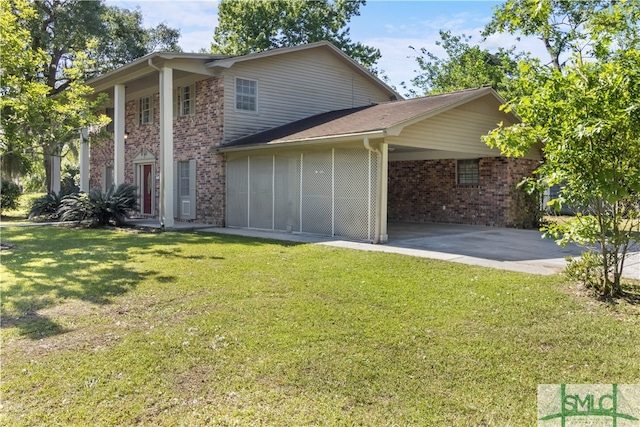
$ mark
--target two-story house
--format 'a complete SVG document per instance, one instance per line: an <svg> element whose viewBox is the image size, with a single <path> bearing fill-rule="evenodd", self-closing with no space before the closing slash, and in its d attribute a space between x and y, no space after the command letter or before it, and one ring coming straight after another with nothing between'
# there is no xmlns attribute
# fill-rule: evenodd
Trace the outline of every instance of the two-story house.
<svg viewBox="0 0 640 427"><path fill-rule="evenodd" d="M327 41L241 56L173 53L153 53L89 82L97 93L106 91L113 103L107 110L112 117L113 141L90 147L90 188L133 182L140 188L140 214L158 218L165 227L172 228L175 220L206 222L214 225L333 235L385 242L387 220L450 222L507 226L515 224L518 209L511 191L517 182L536 167L540 154L532 153L524 159L508 159L483 144L480 137L501 122L516 123L517 117L498 111L502 100L490 87L407 100Z"/></svg>

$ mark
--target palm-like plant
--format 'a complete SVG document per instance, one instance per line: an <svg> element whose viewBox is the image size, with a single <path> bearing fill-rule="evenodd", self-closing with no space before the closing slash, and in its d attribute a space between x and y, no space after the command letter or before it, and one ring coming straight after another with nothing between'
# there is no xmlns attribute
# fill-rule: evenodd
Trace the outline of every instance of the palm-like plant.
<svg viewBox="0 0 640 427"><path fill-rule="evenodd" d="M65 192L61 191L57 193L51 192L35 200L32 205L28 214L28 219L47 220L59 220L59 215L58 211L64 198L69 196L69 194Z"/></svg>
<svg viewBox="0 0 640 427"><path fill-rule="evenodd" d="M109 224L120 225L129 217L131 212L138 209L137 187L130 184L122 184L117 187L111 186L104 195L99 189L92 190L88 193L82 193L69 196L62 201L59 211L60 219L64 221L79 221L90 220L92 226L104 226Z"/></svg>

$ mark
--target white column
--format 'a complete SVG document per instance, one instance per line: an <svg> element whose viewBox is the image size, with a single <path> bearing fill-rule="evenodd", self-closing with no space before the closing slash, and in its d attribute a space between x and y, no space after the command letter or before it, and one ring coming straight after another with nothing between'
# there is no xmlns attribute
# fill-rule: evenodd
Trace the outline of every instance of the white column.
<svg viewBox="0 0 640 427"><path fill-rule="evenodd" d="M51 179L51 190L56 193L59 193L61 189L61 156L52 155L51 158L51 171L50 175Z"/></svg>
<svg viewBox="0 0 640 427"><path fill-rule="evenodd" d="M384 243L388 241L387 221L388 199L388 143L381 143L381 157L379 174L380 178L380 198L379 202L380 206L380 242Z"/></svg>
<svg viewBox="0 0 640 427"><path fill-rule="evenodd" d="M174 228L174 169L173 165L174 161L173 150L173 72L172 68L166 67L162 67L160 71L159 81L160 89L160 223L165 228Z"/></svg>
<svg viewBox="0 0 640 427"><path fill-rule="evenodd" d="M89 192L89 171L90 167L89 152L88 129L83 128L80 133L80 192Z"/></svg>
<svg viewBox="0 0 640 427"><path fill-rule="evenodd" d="M125 179L125 94L125 85L115 85L114 88L114 184L117 186L124 183Z"/></svg>

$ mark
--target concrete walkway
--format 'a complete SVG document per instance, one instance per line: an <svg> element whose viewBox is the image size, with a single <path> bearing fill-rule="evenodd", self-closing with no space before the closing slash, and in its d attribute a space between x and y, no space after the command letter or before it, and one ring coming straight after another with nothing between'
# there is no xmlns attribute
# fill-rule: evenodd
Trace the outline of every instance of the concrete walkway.
<svg viewBox="0 0 640 427"><path fill-rule="evenodd" d="M566 265L565 256L580 256L581 248L576 245L569 245L563 248L550 239L543 239L541 232L530 230L522 230L492 227L442 224L428 224L390 223L389 228L389 242L385 244L374 244L314 235L228 228L204 228L199 231L260 238L327 245L352 249L393 253L495 268L506 270L545 275L561 273ZM626 261L625 276L640 280L640 253L635 253Z"/></svg>

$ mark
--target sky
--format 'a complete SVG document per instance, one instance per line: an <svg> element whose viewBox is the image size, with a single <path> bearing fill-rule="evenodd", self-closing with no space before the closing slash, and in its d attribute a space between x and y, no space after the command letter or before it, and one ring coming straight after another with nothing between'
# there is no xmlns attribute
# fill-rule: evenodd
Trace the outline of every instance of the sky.
<svg viewBox="0 0 640 427"><path fill-rule="evenodd" d="M360 16L354 16L349 23L351 39L380 49L382 56L377 65L389 79L389 83L403 94L402 81L411 87L410 82L417 74L416 52L409 47L424 48L439 56L443 56L443 50L434 43L439 40L439 30L450 31L455 35L465 34L472 36L472 41L493 52L499 47L518 46L518 51L527 51L540 58L545 58L544 47L540 41L532 38L523 38L519 43L514 36L504 34L494 35L483 42L480 33L493 14L493 8L503 1L482 0L459 1L455 0L443 1L428 0L414 1L370 0L360 10ZM153 27L162 22L181 31L179 44L185 52L197 52L201 49L209 50L218 19L217 10L218 2L213 0L205 1L183 0L141 0L133 1L107 0L106 4L133 10L139 8L142 13L145 27Z"/></svg>

